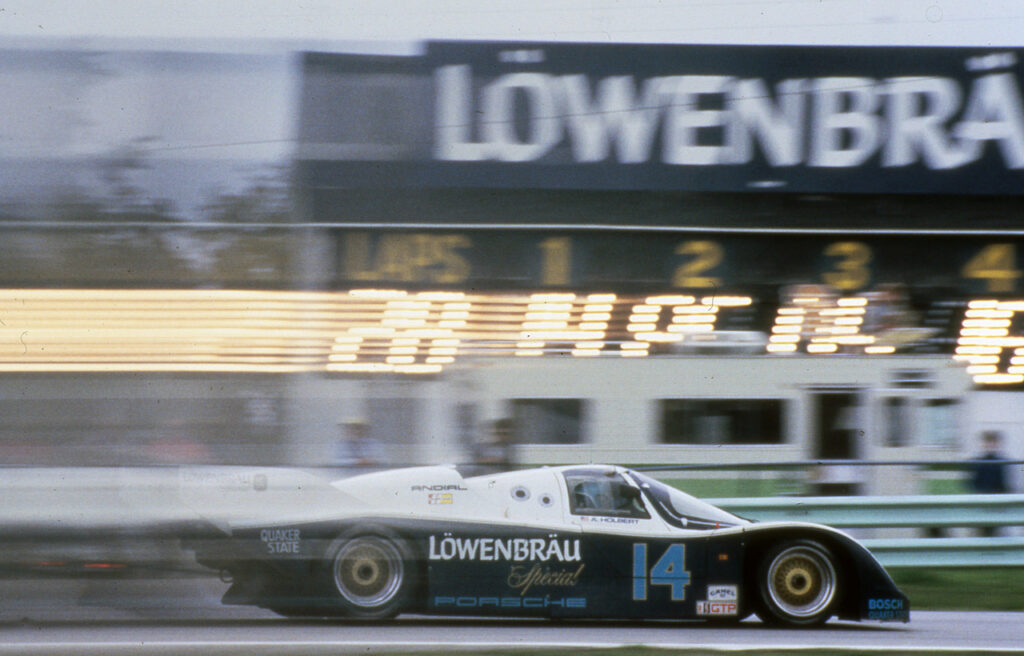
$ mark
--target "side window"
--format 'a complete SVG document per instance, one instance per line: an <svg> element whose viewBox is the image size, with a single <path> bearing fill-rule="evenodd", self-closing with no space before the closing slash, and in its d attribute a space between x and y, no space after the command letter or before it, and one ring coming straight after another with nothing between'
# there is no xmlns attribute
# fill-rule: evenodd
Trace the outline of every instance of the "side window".
<svg viewBox="0 0 1024 656"><path fill-rule="evenodd" d="M567 471L565 477L569 493L569 501L571 513L579 515L593 515L638 518L646 519L650 517L643 503L641 494L639 489L630 485L618 474L609 475L603 472L575 474Z"/></svg>

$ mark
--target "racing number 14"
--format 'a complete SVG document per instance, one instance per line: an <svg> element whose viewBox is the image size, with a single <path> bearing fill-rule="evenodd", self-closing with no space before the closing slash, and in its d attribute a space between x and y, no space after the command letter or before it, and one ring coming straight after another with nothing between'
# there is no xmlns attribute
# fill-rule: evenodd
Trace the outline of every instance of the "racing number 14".
<svg viewBox="0 0 1024 656"><path fill-rule="evenodd" d="M633 599L639 601L647 600L648 594L648 585L665 585L671 588L671 601L681 601L685 599L685 588L690 582L691 577L685 566L685 544L671 544L648 572L647 564L648 560L648 545L644 543L633 544Z"/></svg>

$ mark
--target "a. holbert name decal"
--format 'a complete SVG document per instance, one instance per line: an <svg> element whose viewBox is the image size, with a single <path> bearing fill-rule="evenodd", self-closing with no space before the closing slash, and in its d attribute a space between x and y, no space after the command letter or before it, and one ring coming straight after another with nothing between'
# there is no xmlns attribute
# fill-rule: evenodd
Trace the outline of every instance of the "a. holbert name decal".
<svg viewBox="0 0 1024 656"><path fill-rule="evenodd" d="M511 538L507 539L495 538L466 538L429 536L429 560L440 560L521 561L540 561L576 562L580 560L580 539L566 540L559 540L555 538Z"/></svg>
<svg viewBox="0 0 1024 656"><path fill-rule="evenodd" d="M512 566L508 579L508 585L512 588L518 590L521 596L525 596L533 586L574 587L578 582L586 565L581 564L575 569L562 569L543 567L538 563L529 568L521 565Z"/></svg>

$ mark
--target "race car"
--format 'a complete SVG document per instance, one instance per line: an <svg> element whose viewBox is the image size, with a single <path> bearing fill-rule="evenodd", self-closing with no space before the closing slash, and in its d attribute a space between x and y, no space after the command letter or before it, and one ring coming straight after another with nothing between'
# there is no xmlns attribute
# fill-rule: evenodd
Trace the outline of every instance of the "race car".
<svg viewBox="0 0 1024 656"><path fill-rule="evenodd" d="M276 511L234 517L222 524L224 537L193 544L200 563L220 570L231 583L223 603L256 605L286 616L340 616L365 620L391 618L401 613L520 617L650 619L701 619L736 622L754 613L765 622L794 626L817 626L834 616L850 620L909 621L909 601L871 554L847 534L821 525L790 522L754 523L712 506L640 472L616 466L590 465L541 468L464 477L458 467L420 467L371 473L335 480L316 495L316 506L257 504ZM252 486L268 495L274 486L263 476Z"/></svg>

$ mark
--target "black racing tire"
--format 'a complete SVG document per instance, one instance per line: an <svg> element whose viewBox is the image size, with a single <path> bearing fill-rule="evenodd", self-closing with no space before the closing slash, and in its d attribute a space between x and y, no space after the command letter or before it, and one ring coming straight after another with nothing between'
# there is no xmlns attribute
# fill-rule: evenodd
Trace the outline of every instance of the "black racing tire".
<svg viewBox="0 0 1024 656"><path fill-rule="evenodd" d="M331 545L325 562L329 585L338 608L344 616L361 619L384 619L396 616L408 603L416 582L418 568L409 548L401 538L384 529L354 531L341 537Z"/></svg>
<svg viewBox="0 0 1024 656"><path fill-rule="evenodd" d="M757 573L757 586L760 604L757 614L764 622L799 627L817 626L827 621L833 614L840 596L840 577L835 558L829 549L814 540L793 540L780 543L770 548L761 561Z"/></svg>

